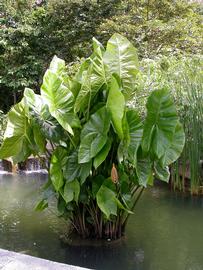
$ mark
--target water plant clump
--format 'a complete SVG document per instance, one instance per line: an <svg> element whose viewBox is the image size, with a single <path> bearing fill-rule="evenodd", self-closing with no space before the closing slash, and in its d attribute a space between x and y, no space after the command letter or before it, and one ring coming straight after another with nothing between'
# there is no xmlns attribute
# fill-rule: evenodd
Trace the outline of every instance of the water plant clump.
<svg viewBox="0 0 203 270"><path fill-rule="evenodd" d="M31 89L25 89L23 99L11 109L8 115L8 122L3 143L0 150L0 158L12 157L15 162L25 161L31 154L40 157L46 155L49 162L48 166L49 178L44 188L44 198L36 205L36 210L42 210L48 207L50 197L54 195L57 199L57 207L61 216L69 221L71 229L84 238L101 238L119 239L125 232L126 224L145 188L149 185L153 185L154 177L166 182L170 181L169 165L178 159L184 146L184 131L178 117L175 105L168 89L164 87L151 92L147 100L146 109L146 115L140 116L139 108L129 108L128 104L135 92L139 69L136 50L128 40L119 34L114 34L107 43L106 49L95 39L93 39L93 54L82 63L74 77L67 76L67 68L64 61L55 56L44 76L40 95L35 94Z"/></svg>

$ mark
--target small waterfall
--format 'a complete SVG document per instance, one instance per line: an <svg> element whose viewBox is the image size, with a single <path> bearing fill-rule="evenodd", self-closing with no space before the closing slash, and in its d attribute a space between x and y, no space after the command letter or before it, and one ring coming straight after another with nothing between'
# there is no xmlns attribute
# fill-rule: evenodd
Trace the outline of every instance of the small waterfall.
<svg viewBox="0 0 203 270"><path fill-rule="evenodd" d="M27 163L26 166L27 164L26 169L28 171L38 171L42 169L41 166L40 160L38 159L33 158L29 158L26 163Z"/></svg>
<svg viewBox="0 0 203 270"><path fill-rule="evenodd" d="M46 163L47 163L45 158L41 160L37 159L39 158L29 157L26 161L22 162L21 161L18 165L18 170L25 173L46 173Z"/></svg>
<svg viewBox="0 0 203 270"><path fill-rule="evenodd" d="M47 173L46 167L48 166L46 158L44 158L41 160L37 159L39 158L29 157L26 161L18 163L17 165L14 165L12 161L4 159L5 160L0 160L0 174L7 174L19 172L28 173Z"/></svg>
<svg viewBox="0 0 203 270"><path fill-rule="evenodd" d="M2 160L0 160L0 171L4 171L4 166L3 168Z"/></svg>
<svg viewBox="0 0 203 270"><path fill-rule="evenodd" d="M3 159L5 160L0 160L0 174L5 174L14 172L13 171L13 165L11 161L9 160L7 160Z"/></svg>

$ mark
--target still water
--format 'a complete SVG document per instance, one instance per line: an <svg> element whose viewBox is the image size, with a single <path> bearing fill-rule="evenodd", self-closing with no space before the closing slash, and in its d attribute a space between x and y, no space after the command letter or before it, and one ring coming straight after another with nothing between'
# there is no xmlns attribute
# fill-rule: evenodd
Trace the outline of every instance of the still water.
<svg viewBox="0 0 203 270"><path fill-rule="evenodd" d="M113 269L120 270L196 270L203 270L203 198L184 196L180 194L170 193L165 187L157 187L146 191L138 204L135 214L131 218L127 228L126 237L122 242L101 247L81 246L68 247L63 245L60 240L60 233L64 231L66 224L56 216L54 207L41 213L36 212L32 209L39 198L39 187L45 181L46 176L38 174L31 174L29 175L0 175L0 248L11 250L60 262L72 264L87 267L94 269L109 270Z"/></svg>

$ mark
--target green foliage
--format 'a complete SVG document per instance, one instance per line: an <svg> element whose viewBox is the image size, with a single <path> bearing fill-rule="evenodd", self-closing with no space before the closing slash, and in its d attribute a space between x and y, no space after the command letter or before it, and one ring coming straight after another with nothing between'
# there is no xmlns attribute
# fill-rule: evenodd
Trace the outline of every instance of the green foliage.
<svg viewBox="0 0 203 270"><path fill-rule="evenodd" d="M105 19L98 29L97 34L101 36L102 39L107 39L115 32L125 35L136 47L140 56L146 58L152 58L158 55L177 55L180 53L185 53L194 54L202 52L202 3L199 4L194 1L181 1L161 0L163 1L155 0L126 0L121 2L120 8L117 13L109 18Z"/></svg>
<svg viewBox="0 0 203 270"><path fill-rule="evenodd" d="M109 93L107 101L107 108L109 111L110 112L114 128L120 139L123 139L124 134L123 133L123 129L122 122L124 114L125 106L125 100L124 96L121 91L120 92L119 86L115 78L112 78L111 87L110 85Z"/></svg>
<svg viewBox="0 0 203 270"><path fill-rule="evenodd" d="M79 121L74 114L73 109L74 97L72 93L64 83L63 78L63 74L65 71L65 62L57 57L54 57L51 63L50 67L46 72L43 79L43 83L41 87L41 93L42 97L47 105L48 105L50 114L56 119L63 128L73 135L72 127L79 127L80 125Z"/></svg>
<svg viewBox="0 0 203 270"><path fill-rule="evenodd" d="M110 126L110 116L106 108L107 107L102 107L95 113L94 113L86 123L83 128L80 135L81 143L79 148L78 159L79 163L84 163L88 162L98 154L102 149L106 143L108 138L108 133Z"/></svg>
<svg viewBox="0 0 203 270"><path fill-rule="evenodd" d="M203 155L203 86L203 74L202 72L203 68L203 64L202 57L197 58L189 59L180 64L179 71L178 73L173 75L175 77L174 80L173 86L176 99L176 103L178 104L180 117L182 122L184 126L186 137L186 142L185 147L180 159L174 167L173 165L173 182L174 188L178 188L184 191L186 181L190 180L189 186L191 194L197 194L202 192L201 187L203 183L202 165ZM178 178L181 173L181 179Z"/></svg>
<svg viewBox="0 0 203 270"><path fill-rule="evenodd" d="M102 185L96 195L97 203L102 212L105 214L108 219L109 219L110 215L117 215L117 206L116 197L116 193L104 185Z"/></svg>
<svg viewBox="0 0 203 270"><path fill-rule="evenodd" d="M42 141L39 145L51 145L52 150L46 148L45 153L49 161L49 180L47 185L48 189L54 190L58 203L58 209L61 215L69 218L77 232L84 237L109 238L119 238L124 233L129 214L131 214L145 187L152 185L154 176L166 182L169 180L169 174L168 165L178 158L184 145L184 133L178 118L174 103L168 90L162 88L151 92L147 100L147 116L140 117L138 109L128 108L128 98L135 92L134 82L135 76L138 72L136 51L128 40L119 34L114 34L110 39L105 50L97 40L93 40L94 53L84 61L74 77L67 76L64 61L55 56L44 76L40 95L36 95L33 91L26 89L22 101L13 107L9 113L7 129L2 147L0 149L0 158L12 156L15 161L25 160L28 154L40 155L42 147L38 147L39 135L35 130L37 126L41 131ZM47 134L46 125L52 126L56 134L55 138L52 134ZM37 207L38 210L45 208L47 201L45 197ZM109 49L110 44L114 44L115 50ZM73 124L72 119L77 119L78 125ZM116 50L116 59L114 63L111 59L115 59ZM15 147L10 146L15 143Z"/></svg>
<svg viewBox="0 0 203 270"><path fill-rule="evenodd" d="M6 130L4 135L4 139L3 143L1 147L1 158L7 158L11 156L14 157L16 162L19 162L26 159L30 156L31 152L32 144L30 146L31 132L32 132L30 124L25 112L26 108L25 107L23 99L22 101L14 106L8 114L8 121Z"/></svg>
<svg viewBox="0 0 203 270"><path fill-rule="evenodd" d="M143 135L144 140L142 142L142 147L143 151L148 152L151 150L155 154L158 159L163 156L167 149L170 147L175 130L176 126L178 122L178 119L176 111L175 106L168 90L164 89L156 90L152 93L148 99L146 107L147 107L147 115L144 128Z"/></svg>
<svg viewBox="0 0 203 270"><path fill-rule="evenodd" d="M56 0L43 1L38 5L35 0L21 1L13 0L15 1L2 0L0 4L0 10L1 14L0 21L0 87L2 95L0 98L0 109L7 111L11 105L21 99L24 87L29 87L39 92L39 87L41 84L44 71L47 67L47 60L49 63L55 54L65 59L68 63L76 60L76 56L80 58L89 53L91 45L90 40L95 35L96 29L103 19L114 14L114 9L119 1L95 1L89 0L85 1L81 0Z"/></svg>
<svg viewBox="0 0 203 270"><path fill-rule="evenodd" d="M63 169L63 161L66 155L67 155L66 150L60 147L57 147L54 151L51 158L50 167L50 178L55 190L58 192L63 187L64 183L64 179L63 172L62 167Z"/></svg>
<svg viewBox="0 0 203 270"><path fill-rule="evenodd" d="M109 68L111 73L112 74L116 74L120 79L124 95L128 98L131 96L133 87L134 87L137 73L138 71L138 65L137 52L134 46L124 37L122 37L118 34L114 34L111 39L107 42L107 47L104 56L104 61Z"/></svg>
<svg viewBox="0 0 203 270"><path fill-rule="evenodd" d="M69 67L68 72L71 76L80 64L80 58L88 56L91 51L91 39L94 35L99 39L107 41L113 33L117 32L127 37L138 50L138 54L141 58L146 57L153 58L160 54L165 55L194 54L202 52L202 10L201 5L184 0L173 1L169 0L147 0L105 0L101 1L87 0L50 0L42 1L39 5L35 0L21 1L2 0L0 4L0 88L1 92L0 101L0 109L7 112L12 104L14 104L22 98L24 88L29 87L39 93L43 75L49 61L56 55L66 60ZM125 93L134 85L137 71L134 70L130 77L132 81L125 77L125 70L118 70L117 57L118 49L122 48L122 39L119 43L110 41L107 47L105 61L111 62L110 69L121 77L125 87ZM100 63L103 52L102 47L95 42L95 51L98 63L94 62L95 73L93 77L102 72L104 77L98 76L101 80L105 79L105 71ZM75 110L82 106L81 99L86 102L83 98L83 91L80 91ZM129 68L137 62L135 58L128 58ZM134 54L135 48L131 47L128 51L129 55ZM123 55L130 43L122 51ZM112 58L107 56L110 50ZM84 89L89 86L85 82ZM97 71L97 65L101 70ZM82 74L88 78L88 74ZM121 61L121 65L126 64ZM123 79L120 73L124 75Z"/></svg>
<svg viewBox="0 0 203 270"><path fill-rule="evenodd" d="M166 57L157 58L157 60L145 59L140 63L142 71L138 74L138 78L136 85L135 97L130 103L131 106L137 108L137 106L144 116L145 114L145 105L147 101L147 96L154 90L158 90L161 88L169 89L175 101L179 116L183 125L177 125L174 135L176 143L173 143L173 149L176 149L175 153L170 147L167 151L167 157L163 155L162 162L166 164L173 162L177 158L176 154L181 152L183 139L182 134L182 128L184 128L186 139L184 150L180 158L175 165L172 166L172 183L175 189L185 190L189 186L191 193L196 193L201 192L200 188L203 182L202 167L201 163L203 159L203 139L202 134L203 112L203 95L202 86L203 88L202 75L203 65L202 56L198 55L192 57L183 57L179 58L173 57L168 58Z"/></svg>

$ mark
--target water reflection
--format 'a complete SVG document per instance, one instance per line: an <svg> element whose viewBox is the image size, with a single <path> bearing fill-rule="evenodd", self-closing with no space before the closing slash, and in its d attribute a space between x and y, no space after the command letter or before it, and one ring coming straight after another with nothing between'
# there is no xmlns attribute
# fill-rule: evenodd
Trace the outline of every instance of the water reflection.
<svg viewBox="0 0 203 270"><path fill-rule="evenodd" d="M203 198L184 196L180 194L171 193L165 188L159 187L146 191L129 223L127 230L126 239L116 244L101 246L80 245L76 246L65 246L60 240L60 235L65 229L64 222L56 216L54 201L50 211L46 211L42 213L34 212L33 207L40 196L39 191L40 186L45 180L46 176L38 174L33 175L0 175L0 247L11 250L61 262L97 269L106 270L110 269L141 270L196 270L203 269L203 258L202 254L203 244Z"/></svg>

